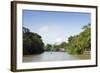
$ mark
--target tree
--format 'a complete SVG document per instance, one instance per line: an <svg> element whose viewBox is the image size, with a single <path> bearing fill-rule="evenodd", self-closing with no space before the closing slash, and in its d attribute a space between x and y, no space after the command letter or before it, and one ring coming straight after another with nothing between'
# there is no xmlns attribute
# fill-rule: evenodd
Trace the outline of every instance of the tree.
<svg viewBox="0 0 100 73"><path fill-rule="evenodd" d="M39 54L43 52L44 52L44 44L41 38L41 36L36 33L32 32L29 32L31 31L27 28L23 27L23 55L32 54Z"/></svg>
<svg viewBox="0 0 100 73"><path fill-rule="evenodd" d="M72 54L76 53L76 49L78 48L76 45L76 39L78 36L79 35L75 36L70 36L68 39L67 47L67 51Z"/></svg>
<svg viewBox="0 0 100 73"><path fill-rule="evenodd" d="M71 36L68 38L67 49L68 52L74 54L75 53L80 54L85 53L83 52L87 50L90 51L91 49L91 26L90 28L91 24L90 24L83 26L82 30L83 29L84 30L77 35L73 36Z"/></svg>
<svg viewBox="0 0 100 73"><path fill-rule="evenodd" d="M51 44L47 44L45 47L46 52L47 51L51 51L52 49L52 45Z"/></svg>
<svg viewBox="0 0 100 73"><path fill-rule="evenodd" d="M83 41L84 46L83 46L85 50L91 50L91 24L89 24L83 29L85 31L81 32L81 35L84 36L82 37L83 39L82 41ZM83 37L84 37L84 38Z"/></svg>

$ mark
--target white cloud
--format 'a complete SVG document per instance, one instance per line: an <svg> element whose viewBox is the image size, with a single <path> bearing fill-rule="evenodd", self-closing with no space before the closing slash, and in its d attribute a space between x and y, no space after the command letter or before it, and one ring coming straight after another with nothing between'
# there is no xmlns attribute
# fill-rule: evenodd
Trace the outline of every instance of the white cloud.
<svg viewBox="0 0 100 73"><path fill-rule="evenodd" d="M38 30L37 28L37 33L42 36L43 41L46 45L48 43L51 44L59 44L65 41L66 41L66 33L64 33L64 30L59 27L59 29L57 26L47 25L43 25L45 26L41 26Z"/></svg>
<svg viewBox="0 0 100 73"><path fill-rule="evenodd" d="M59 37L55 39L55 43L57 44L61 44L59 43L63 42L63 38Z"/></svg>
<svg viewBox="0 0 100 73"><path fill-rule="evenodd" d="M45 33L44 34L48 32L49 31L49 27L47 26L43 26L39 28L39 32L41 33Z"/></svg>

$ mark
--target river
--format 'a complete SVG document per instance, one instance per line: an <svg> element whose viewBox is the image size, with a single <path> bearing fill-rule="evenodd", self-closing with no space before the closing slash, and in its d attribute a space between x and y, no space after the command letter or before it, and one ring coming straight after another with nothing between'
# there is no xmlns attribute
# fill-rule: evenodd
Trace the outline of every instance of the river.
<svg viewBox="0 0 100 73"><path fill-rule="evenodd" d="M73 60L77 60L84 59L82 60L86 59L90 59L90 55L89 54L83 55L71 55L65 52L43 52L45 53L34 55L27 55L23 57L23 62L43 62L47 61L45 62L50 61L60 61Z"/></svg>

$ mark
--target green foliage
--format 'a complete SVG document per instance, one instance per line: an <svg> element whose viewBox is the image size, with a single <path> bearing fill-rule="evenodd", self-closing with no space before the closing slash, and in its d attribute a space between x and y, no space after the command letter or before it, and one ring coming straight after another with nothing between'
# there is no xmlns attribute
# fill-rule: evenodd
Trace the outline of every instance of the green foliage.
<svg viewBox="0 0 100 73"><path fill-rule="evenodd" d="M23 55L32 54L38 54L43 52L44 50L44 44L41 38L41 36L36 33L32 32L30 32L28 28L23 27Z"/></svg>
<svg viewBox="0 0 100 73"><path fill-rule="evenodd" d="M45 48L46 51L65 51L66 46L66 42L61 42L63 43L56 45L58 44L52 44L54 45L48 44L46 45Z"/></svg>
<svg viewBox="0 0 100 73"><path fill-rule="evenodd" d="M24 55L29 54L36 54L41 53L45 51L64 51L65 53L65 51L70 53L71 54L82 54L86 51L90 51L91 49L91 24L89 24L82 27L83 31L78 34L79 35L70 36L68 39L68 43L64 42L63 42L60 44L48 44L44 46L44 44L41 38L41 36L36 33L32 32L29 32L31 31L27 28L23 27L23 50L24 52L23 53Z"/></svg>
<svg viewBox="0 0 100 73"><path fill-rule="evenodd" d="M62 42L60 45L61 48L66 48L66 42Z"/></svg>
<svg viewBox="0 0 100 73"><path fill-rule="evenodd" d="M51 51L52 49L52 45L51 44L47 44L45 47L45 51Z"/></svg>
<svg viewBox="0 0 100 73"><path fill-rule="evenodd" d="M72 54L80 54L85 53L83 52L88 50L89 52L91 49L91 28L89 23L88 25L87 25L82 28L84 30L78 35L74 36L70 36L68 39L67 47L67 51Z"/></svg>

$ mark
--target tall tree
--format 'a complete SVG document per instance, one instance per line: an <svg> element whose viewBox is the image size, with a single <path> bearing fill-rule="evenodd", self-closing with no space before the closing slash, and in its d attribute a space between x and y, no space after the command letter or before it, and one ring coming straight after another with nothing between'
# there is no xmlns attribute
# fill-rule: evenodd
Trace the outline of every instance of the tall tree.
<svg viewBox="0 0 100 73"><path fill-rule="evenodd" d="M30 32L31 31L27 28L23 27L23 55L32 54L39 54L43 52L44 52L44 44L40 35L36 34L38 33Z"/></svg>
<svg viewBox="0 0 100 73"><path fill-rule="evenodd" d="M83 26L82 30L83 29L84 30L77 35L75 36L70 36L68 39L67 48L70 54L71 52L72 54L75 53L80 54L85 53L83 52L87 50L90 51L91 49L91 24L90 24Z"/></svg>

